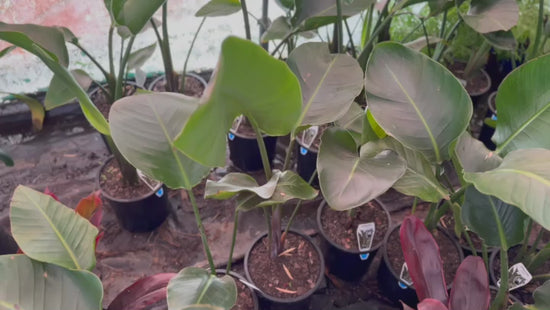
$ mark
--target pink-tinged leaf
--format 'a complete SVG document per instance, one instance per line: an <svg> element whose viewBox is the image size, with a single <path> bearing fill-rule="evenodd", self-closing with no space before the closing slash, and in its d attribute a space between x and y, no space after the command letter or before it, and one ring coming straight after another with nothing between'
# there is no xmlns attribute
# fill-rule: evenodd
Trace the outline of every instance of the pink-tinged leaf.
<svg viewBox="0 0 550 310"><path fill-rule="evenodd" d="M423 222L419 219L413 216L407 216L403 222L400 231L400 236L401 244L405 260L419 300L421 301L427 298L437 299L446 305L448 297L444 278L442 261L439 252L439 248L431 233L426 228Z"/></svg>
<svg viewBox="0 0 550 310"><path fill-rule="evenodd" d="M99 191L95 191L88 196L80 200L80 201L75 209L75 212L82 216L82 217L91 221L92 217L96 211L100 211L102 206L102 202L99 195ZM98 226L94 223L91 223L96 226Z"/></svg>
<svg viewBox="0 0 550 310"><path fill-rule="evenodd" d="M490 295L488 277L483 259L479 257L469 256L461 263L458 269L454 280L449 303L449 308L452 310L485 310L489 307Z"/></svg>
<svg viewBox="0 0 550 310"><path fill-rule="evenodd" d="M444 304L439 301L440 300L435 299L427 298L429 299L425 299L420 303L417 305L418 310L449 310Z"/></svg>
<svg viewBox="0 0 550 310"><path fill-rule="evenodd" d="M163 299L166 299L166 287L171 278L177 275L175 273L163 273L141 278L118 294L106 310L139 310L144 309L158 302Z"/></svg>
<svg viewBox="0 0 550 310"><path fill-rule="evenodd" d="M95 242L95 246L97 250L97 247L99 242L102 238L104 236L104 232L102 230L96 237Z"/></svg>
<svg viewBox="0 0 550 310"><path fill-rule="evenodd" d="M91 218L90 218L89 222L98 228L99 228L103 215L103 210L102 205L101 203L98 207L98 208Z"/></svg>
<svg viewBox="0 0 550 310"><path fill-rule="evenodd" d="M58 197L52 192L50 191L48 187L46 187L44 191L44 194L48 195L55 199L57 201L59 201Z"/></svg>

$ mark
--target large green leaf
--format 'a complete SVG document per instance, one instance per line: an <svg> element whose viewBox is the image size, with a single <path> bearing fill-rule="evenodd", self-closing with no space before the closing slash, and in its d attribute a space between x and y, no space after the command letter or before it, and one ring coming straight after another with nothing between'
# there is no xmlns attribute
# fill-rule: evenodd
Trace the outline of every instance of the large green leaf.
<svg viewBox="0 0 550 310"><path fill-rule="evenodd" d="M212 307L219 307L223 309L228 310L235 304L237 297L237 290L233 277L226 275L220 277L213 275L206 270L193 267L187 267L180 271L177 276L171 279L167 288L167 301L169 310L212 309L217 309Z"/></svg>
<svg viewBox="0 0 550 310"><path fill-rule="evenodd" d="M166 0L110 0L110 12L112 17L118 25L125 26L128 28L133 35L137 35L149 21L157 10L163 5Z"/></svg>
<svg viewBox="0 0 550 310"><path fill-rule="evenodd" d="M501 243L498 226L501 225L503 229L507 244L510 247L522 242L525 232L525 226L527 217L521 210L494 197L483 194L471 186L466 189L464 203L461 209L462 221L468 228L479 236L490 246L500 247Z"/></svg>
<svg viewBox="0 0 550 310"><path fill-rule="evenodd" d="M550 150L542 149L523 149L510 152L503 160L500 166L492 170L481 172L467 172L463 175L466 181L473 183L478 190L483 193L489 195L494 196L507 203L518 207L524 212L547 229L550 229L550 208L548 208L548 201L550 201Z"/></svg>
<svg viewBox="0 0 550 310"><path fill-rule="evenodd" d="M0 259L0 310L2 302L20 306L14 309L37 310L98 310L102 308L103 288L100 280L95 274L84 270L70 270L51 264L44 263L33 260L24 255L2 255Z"/></svg>
<svg viewBox="0 0 550 310"><path fill-rule="evenodd" d="M296 9L292 21L293 27L300 27L304 30L308 30L315 29L321 26L335 22L337 14L336 1L332 0L295 0ZM377 1L372 0L356 0L352 1L341 1L342 5L342 15L347 17L357 14L366 9L372 4Z"/></svg>
<svg viewBox="0 0 550 310"><path fill-rule="evenodd" d="M291 27L286 16L279 16L270 24L268 28L264 33L261 38L263 42L267 42L267 41L283 39L286 35L292 31Z"/></svg>
<svg viewBox="0 0 550 310"><path fill-rule="evenodd" d="M550 80L547 75L550 70L550 54L529 62L520 67L507 76L500 86L496 98L496 103L498 114L498 120L493 140L496 144L498 153L504 154L517 149L537 147L550 148L550 112Z"/></svg>
<svg viewBox="0 0 550 310"><path fill-rule="evenodd" d="M180 133L189 117L198 105L198 99L175 93L156 93L125 97L115 102L110 111L110 120L113 139L118 149L130 163L147 175L166 184L169 188L183 188L190 189L201 181L203 177L207 175L210 169L191 160L174 146L175 137Z"/></svg>
<svg viewBox="0 0 550 310"><path fill-rule="evenodd" d="M429 161L440 163L444 160L449 159L449 146L467 127L472 114L472 106L471 99L458 80L445 68L425 55L407 48L397 43L389 42L378 44L374 49L367 65L365 87L369 109L377 123L383 128L388 135L392 136L409 148L419 151L425 155Z"/></svg>
<svg viewBox="0 0 550 310"><path fill-rule="evenodd" d="M509 310L545 310L550 309L550 281L546 281L546 282L535 290L533 294L534 299L535 303L534 305L523 305L519 302L514 304Z"/></svg>
<svg viewBox="0 0 550 310"><path fill-rule="evenodd" d="M486 148L484 144L471 136L468 132L464 132L457 141L454 151L461 167L466 172L484 172L498 167L502 163L502 158L493 152ZM460 173L462 171L456 171Z"/></svg>
<svg viewBox="0 0 550 310"><path fill-rule="evenodd" d="M10 215L12 235L24 253L33 259L62 266L69 269L75 269L92 270L95 265L95 239L98 233L98 229L88 221L50 196L21 185L15 189L11 202Z"/></svg>
<svg viewBox="0 0 550 310"><path fill-rule="evenodd" d="M137 69L142 67L145 63L153 54L156 48L157 45L158 44L154 43L150 45L134 51L131 53L128 59L128 70L132 70Z"/></svg>
<svg viewBox="0 0 550 310"><path fill-rule="evenodd" d="M317 166L321 190L330 207L337 210L347 210L361 205L377 197L390 188L397 180L403 176L406 170L406 162L393 151L383 151L375 155L367 154L368 148L362 146L360 154L356 144L350 133L341 129L331 128L324 132L318 155Z"/></svg>
<svg viewBox="0 0 550 310"><path fill-rule="evenodd" d="M442 186L435 176L434 169L421 153L410 149L404 146L396 140L390 137L367 144L363 147L380 150L389 149L395 152L406 161L406 172L393 186L394 189L406 195L416 196L426 201L433 202L437 202L443 199L449 199L449 192Z"/></svg>
<svg viewBox="0 0 550 310"><path fill-rule="evenodd" d="M68 103L72 102L76 97L74 93L70 89L75 86L66 84L63 79L61 79L59 75L54 75L51 80L44 101L44 105L50 108L62 105ZM83 90L87 90L90 86L93 80L85 71L78 69L76 70L71 70L70 72L73 76L75 80L80 86Z"/></svg>
<svg viewBox="0 0 550 310"><path fill-rule="evenodd" d="M31 113L31 117L34 130L38 131L42 129L45 116L44 106L37 99L21 94L17 94L11 93L10 95L21 101L26 104L29 108Z"/></svg>
<svg viewBox="0 0 550 310"><path fill-rule="evenodd" d="M200 17L210 17L225 16L230 15L237 12L241 10L241 4L239 0L210 0L198 10L195 14L195 16Z"/></svg>
<svg viewBox="0 0 550 310"><path fill-rule="evenodd" d="M270 198L273 194L281 175L279 171L278 173L273 173L273 174L269 181L263 185L259 185L254 178L247 174L241 173L232 173L228 174L218 181L207 180L205 191L205 198L210 198L224 200L243 192L248 192L264 199Z"/></svg>
<svg viewBox="0 0 550 310"><path fill-rule="evenodd" d="M274 136L285 135L293 130L301 111L301 96L299 83L285 63L272 57L263 49L250 41L233 37L229 37L223 41L220 59L214 76L203 96L203 102L190 118L182 133L176 140L176 146L191 158L208 166L225 166L226 158L226 135L236 117L243 113L252 124L257 124L264 133Z"/></svg>
<svg viewBox="0 0 550 310"><path fill-rule="evenodd" d="M479 33L487 33L502 30L507 31L517 24L519 17L519 9L516 0L472 0L468 12L462 15L463 20L471 27Z"/></svg>
<svg viewBox="0 0 550 310"><path fill-rule="evenodd" d="M48 43L43 42L36 32L43 33L47 41L50 36L48 35L64 38L63 34L58 28L29 25L13 25L0 23L0 39L7 41L26 50L40 58L49 69L68 87L68 91L79 100L83 113L92 126L102 134L109 135L109 125L101 113L91 101L86 92L80 87L78 83L68 70L64 61L58 45L52 46ZM57 102L55 106L50 106L46 105L46 109L51 109L62 104ZM63 40L63 50L66 50L65 44ZM35 27L41 27L39 32ZM57 44L58 39L53 40Z"/></svg>
<svg viewBox="0 0 550 310"><path fill-rule="evenodd" d="M5 165L10 167L14 165L13 158L12 160L11 156L1 149L0 150L0 161L4 162Z"/></svg>
<svg viewBox="0 0 550 310"><path fill-rule="evenodd" d="M344 54L330 54L327 43L319 43L314 42L303 44L292 51L287 61L290 68L298 78L302 92L302 112L298 121L297 126L312 125L320 125L332 122L343 116L347 112L354 100L358 96L362 89L363 72L357 61L351 56Z"/></svg>

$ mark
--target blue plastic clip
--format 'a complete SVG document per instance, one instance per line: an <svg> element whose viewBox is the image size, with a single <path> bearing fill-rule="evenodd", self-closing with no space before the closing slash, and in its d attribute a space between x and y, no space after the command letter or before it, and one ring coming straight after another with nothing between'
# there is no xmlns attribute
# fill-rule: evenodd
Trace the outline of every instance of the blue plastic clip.
<svg viewBox="0 0 550 310"><path fill-rule="evenodd" d="M401 289L406 289L409 287L400 281L398 281L398 284Z"/></svg>
<svg viewBox="0 0 550 310"><path fill-rule="evenodd" d="M361 260L365 261L368 260L368 259L370 255L370 253L360 253L359 255Z"/></svg>
<svg viewBox="0 0 550 310"><path fill-rule="evenodd" d="M305 148L301 146L300 148L300 152L302 155L306 155L308 152L309 151Z"/></svg>
<svg viewBox="0 0 550 310"><path fill-rule="evenodd" d="M164 192L163 188L161 187L155 194L156 196L160 198L161 197L163 196Z"/></svg>
<svg viewBox="0 0 550 310"><path fill-rule="evenodd" d="M228 136L229 140L233 141L235 137L235 135L231 133L228 133Z"/></svg>

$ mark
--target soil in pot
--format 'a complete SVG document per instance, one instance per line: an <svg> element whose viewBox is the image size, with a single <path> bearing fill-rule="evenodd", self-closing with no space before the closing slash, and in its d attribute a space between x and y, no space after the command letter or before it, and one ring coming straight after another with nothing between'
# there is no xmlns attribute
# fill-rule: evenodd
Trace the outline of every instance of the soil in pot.
<svg viewBox="0 0 550 310"><path fill-rule="evenodd" d="M316 288L320 274L322 261L313 245L306 239L290 231L286 238L283 251L284 255L280 255L274 259L270 258L268 239L267 236L263 238L253 246L248 256L248 273L252 282L265 294L280 299L294 299L309 293Z"/></svg>
<svg viewBox="0 0 550 310"><path fill-rule="evenodd" d="M237 301L235 305L230 309L232 310L252 310L256 309L251 289L249 288L236 278L235 281L237 288Z"/></svg>
<svg viewBox="0 0 550 310"><path fill-rule="evenodd" d="M205 81L202 81L195 77L191 75L185 75L185 85L184 94L188 96L197 97L197 98L201 97L205 89ZM154 81L149 90L157 92L162 92L166 91L166 80L164 76L159 79ZM178 75L178 90L181 85L181 75Z"/></svg>
<svg viewBox="0 0 550 310"><path fill-rule="evenodd" d="M99 86L96 90L90 93L90 98L106 119L108 119L111 106L108 96ZM123 97L134 95L136 93L138 86L129 82L128 84L125 84L123 91ZM105 88L108 89L108 86L104 85Z"/></svg>
<svg viewBox="0 0 550 310"><path fill-rule="evenodd" d="M532 295L535 290L545 282L544 280L532 280L524 286L515 289L510 292L522 302L522 303L527 304L533 304L534 300ZM496 251L491 257L491 276L492 280L496 283L500 277L500 251ZM508 250L509 266L510 267L519 262L515 259L519 253L521 246L516 246ZM540 274L546 274L550 273L550 260L548 260L532 273L533 276Z"/></svg>
<svg viewBox="0 0 550 310"><path fill-rule="evenodd" d="M120 199L131 199L144 196L153 190L140 179L138 185L129 185L124 182L122 174L120 170L118 162L115 160L110 160L100 173L100 188L111 197L116 197Z"/></svg>
<svg viewBox="0 0 550 310"><path fill-rule="evenodd" d="M471 74L471 76L465 79L464 73L465 67L466 69L466 64L461 62L455 62L448 66L449 70L458 78L466 82L465 88L470 96L478 96L483 94L487 92L491 86L491 82L489 77L485 71L481 69Z"/></svg>

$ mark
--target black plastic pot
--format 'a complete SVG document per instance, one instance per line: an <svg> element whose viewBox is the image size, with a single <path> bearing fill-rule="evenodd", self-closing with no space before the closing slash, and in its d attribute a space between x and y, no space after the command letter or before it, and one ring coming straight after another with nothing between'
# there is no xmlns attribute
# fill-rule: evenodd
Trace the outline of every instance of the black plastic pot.
<svg viewBox="0 0 550 310"><path fill-rule="evenodd" d="M249 286L248 285L246 279L241 275L233 271L230 271L229 274L231 276L236 280L234 281L240 281L248 288L251 293L251 294L253 301L254 306L254 310L259 310L259 303L257 295L254 289ZM219 275L224 275L226 274L226 270L224 269L216 269L216 273Z"/></svg>
<svg viewBox="0 0 550 310"><path fill-rule="evenodd" d="M378 286L381 292L388 298L393 301L396 305L400 305L400 301L402 301L411 307L415 307L419 303L414 287L408 285L400 280L400 270L398 271L393 270L387 250L387 244L389 237L393 231L400 229L400 224L391 229L386 236L382 249L383 253L383 257L377 274ZM449 236L447 232L443 229L438 227L439 232L443 233L448 239L452 241L455 246L460 257L460 261L464 260L463 253L455 239ZM447 283L447 288L450 289L452 283Z"/></svg>
<svg viewBox="0 0 550 310"><path fill-rule="evenodd" d="M323 252L326 266L330 273L346 281L355 282L361 280L363 276L367 273L368 269L374 258L378 250L382 246L383 241L378 244L373 245L369 252L362 252L358 250L352 250L344 248L330 240L323 229L321 219L323 209L327 207L326 203L321 203L317 211L317 224L321 237L321 248ZM391 222L390 214L381 202L377 200L375 200L378 205L380 205L386 214L388 226Z"/></svg>
<svg viewBox="0 0 550 310"><path fill-rule="evenodd" d="M10 254L14 254L17 253L18 247L18 246L12 236L7 232L0 226L0 255Z"/></svg>
<svg viewBox="0 0 550 310"><path fill-rule="evenodd" d="M486 147L491 150L495 150L496 146L491 139L496 129L488 125L484 122L480 133L479 140L483 142ZM488 107L486 117L490 118L496 121L497 117L496 111L496 107L494 106L493 101L497 94L496 90L490 94L487 100Z"/></svg>
<svg viewBox="0 0 550 310"><path fill-rule="evenodd" d="M320 268L318 278L313 289L312 289L305 294L294 298L280 298L271 296L266 294L261 291L258 291L260 299L260 303L266 306L262 306L262 309L267 308L269 309L278 308L289 310L299 310L308 309L309 298L319 289L324 279L324 262L322 253L319 247L314 243L310 237L294 230L290 229L289 232L298 235L310 243L315 249L319 256ZM244 262L244 268L246 277L251 284L256 285L252 279L249 270L249 258L251 251L257 243L261 242L262 239L267 237L267 233L266 233L259 236L252 244L245 255Z"/></svg>
<svg viewBox="0 0 550 310"><path fill-rule="evenodd" d="M196 74L191 72L189 72L185 74L187 76L195 78L197 80L203 85L204 89L206 89L207 85L207 83L205 79L199 75ZM147 88L148 90L153 91L153 90L157 83L158 83L165 80L165 75L160 75L162 76L159 76L152 81L151 82Z"/></svg>
<svg viewBox="0 0 550 310"><path fill-rule="evenodd" d="M169 203L166 192L166 188L163 184L159 184L154 190L142 196L131 199L120 199L111 196L100 187L100 176L105 166L115 158L111 157L100 167L97 179L97 184L101 191L101 195L104 202L107 201L114 211L117 219L123 228L131 232L147 232L153 230L162 224L169 214Z"/></svg>
<svg viewBox="0 0 550 310"><path fill-rule="evenodd" d="M318 153L318 150L313 150L302 145L299 139L297 139L297 172L304 180L308 181L316 170L316 166ZM316 187L320 184L319 183L318 176L316 176L310 184Z"/></svg>
<svg viewBox="0 0 550 310"><path fill-rule="evenodd" d="M231 130L228 134L228 144L230 152L230 159L234 166L244 171L255 171L263 169L263 166L259 149L256 138L254 137L247 137ZM265 136L263 138L266 148L269 161L271 163L275 157L277 137Z"/></svg>

